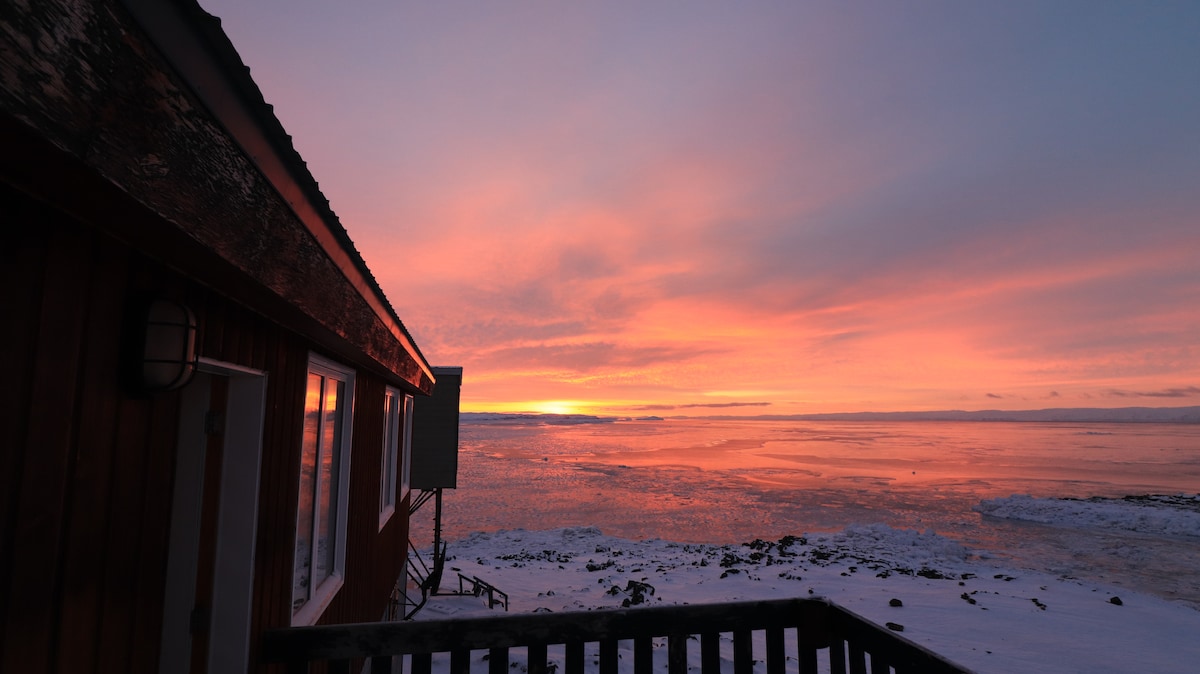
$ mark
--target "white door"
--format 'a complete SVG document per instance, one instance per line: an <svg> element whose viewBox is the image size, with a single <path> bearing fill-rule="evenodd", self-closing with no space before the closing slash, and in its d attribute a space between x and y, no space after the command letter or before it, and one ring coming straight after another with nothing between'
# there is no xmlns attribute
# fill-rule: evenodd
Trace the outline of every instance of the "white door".
<svg viewBox="0 0 1200 674"><path fill-rule="evenodd" d="M245 672L248 666L255 535L266 384L266 374L229 364L202 359L194 380L182 390L163 623L161 673Z"/></svg>

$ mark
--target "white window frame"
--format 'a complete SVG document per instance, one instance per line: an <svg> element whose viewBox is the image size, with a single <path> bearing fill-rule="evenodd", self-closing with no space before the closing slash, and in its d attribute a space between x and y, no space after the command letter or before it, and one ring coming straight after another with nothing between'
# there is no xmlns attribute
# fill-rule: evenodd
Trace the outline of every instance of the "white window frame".
<svg viewBox="0 0 1200 674"><path fill-rule="evenodd" d="M318 448L317 465L320 465L320 454L326 450L339 452L334 461L338 468L337 484L332 485L331 496L334 525L334 545L330 575L314 588L310 583L308 600L298 609L293 611L291 624L295 626L315 624L344 583L349 490L350 463L353 431L353 414L355 386L355 370L310 352L305 379L306 392L308 375L315 374L344 384L344 399L339 399L337 422L341 429L340 441L335 448ZM314 503L313 528L310 534L311 539L309 569L314 568L317 551L318 509ZM296 548L299 542L300 505L297 501L296 536L293 558L293 573L297 567ZM294 581L291 589L295 592Z"/></svg>
<svg viewBox="0 0 1200 674"><path fill-rule="evenodd" d="M381 455L380 514L378 527L380 531L395 512L396 507L410 492L411 444L414 402L414 396L402 393L398 388L388 386L385 391L384 406L384 435Z"/></svg>
<svg viewBox="0 0 1200 674"><path fill-rule="evenodd" d="M398 502L397 493L397 483L400 478L400 437L402 429L401 392L397 388L389 386L385 388L384 403L384 417L383 440L381 455L380 498L380 506L378 527L381 532L394 513Z"/></svg>
<svg viewBox="0 0 1200 674"><path fill-rule="evenodd" d="M414 396L406 394L404 398L403 417L403 429L400 460L401 474L399 487L400 491L397 498L398 502L403 501L408 495L410 491L410 479L412 448L412 433L414 410Z"/></svg>

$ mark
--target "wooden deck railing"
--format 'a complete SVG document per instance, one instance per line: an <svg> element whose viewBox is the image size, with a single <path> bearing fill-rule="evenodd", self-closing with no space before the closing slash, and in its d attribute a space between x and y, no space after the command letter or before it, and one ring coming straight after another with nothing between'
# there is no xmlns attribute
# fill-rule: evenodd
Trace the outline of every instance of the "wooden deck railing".
<svg viewBox="0 0 1200 674"><path fill-rule="evenodd" d="M528 674L582 673L615 674L619 672L684 674L698 665L701 674L717 674L723 667L733 674L806 674L826 671L836 674L920 673L925 674L968 672L934 653L823 599L787 599L779 600L561 613L542 613L450 620L360 624L293 628L270 631L264 637L262 653L265 662L288 663L288 672L308 672L310 663L327 662L330 673L347 672L369 660L371 673L391 672L392 656L407 656L405 672L428 674L435 668L449 673Z"/></svg>

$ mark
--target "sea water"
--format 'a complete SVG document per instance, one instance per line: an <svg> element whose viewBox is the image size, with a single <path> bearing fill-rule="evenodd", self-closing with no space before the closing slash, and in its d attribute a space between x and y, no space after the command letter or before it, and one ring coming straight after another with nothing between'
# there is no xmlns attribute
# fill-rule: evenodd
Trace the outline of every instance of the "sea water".
<svg viewBox="0 0 1200 674"><path fill-rule="evenodd" d="M560 424L518 419L461 425L458 488L445 494L444 535L450 541L476 531L595 525L607 534L634 539L658 538L682 542L735 543L879 522L898 528L930 530L965 544L979 557L1010 567L1029 568L1126 587L1200 605L1200 532L1171 533L1061 518L1042 524L981 514L980 503L1019 494L1039 498L1116 498L1143 494L1194 495L1200 490L1200 424L987 422L809 422L749 420L677 420ZM1183 508L1200 502L1184 499Z"/></svg>

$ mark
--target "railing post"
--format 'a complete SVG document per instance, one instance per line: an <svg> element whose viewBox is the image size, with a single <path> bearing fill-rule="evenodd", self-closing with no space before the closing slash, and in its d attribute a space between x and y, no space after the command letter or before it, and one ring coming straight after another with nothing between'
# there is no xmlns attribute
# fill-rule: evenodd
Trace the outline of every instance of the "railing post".
<svg viewBox="0 0 1200 674"><path fill-rule="evenodd" d="M489 664L488 668L489 674L508 674L509 668L509 651L507 647L497 647L489 649Z"/></svg>
<svg viewBox="0 0 1200 674"><path fill-rule="evenodd" d="M850 674L867 674L866 663L866 652L863 648L858 640L852 640L848 642L849 650L849 656Z"/></svg>
<svg viewBox="0 0 1200 674"><path fill-rule="evenodd" d="M584 670L584 643L580 641L568 641L565 645L565 668L566 674L583 674Z"/></svg>
<svg viewBox="0 0 1200 674"><path fill-rule="evenodd" d="M701 668L703 674L720 674L720 656L719 652L720 644L720 634L716 632L707 632L701 635Z"/></svg>
<svg viewBox="0 0 1200 674"><path fill-rule="evenodd" d="M740 629L734 631L734 670L735 674L752 674L753 666L753 655L752 636L749 630Z"/></svg>
<svg viewBox="0 0 1200 674"><path fill-rule="evenodd" d="M835 638L830 641L829 651L830 667L831 674L847 674L847 655L846 644L843 639Z"/></svg>
<svg viewBox="0 0 1200 674"><path fill-rule="evenodd" d="M785 674L786 662L786 656L784 638L784 630L782 626L776 627L768 628L766 636L766 658L767 674Z"/></svg>
<svg viewBox="0 0 1200 674"><path fill-rule="evenodd" d="M668 636L668 666L669 674L686 674L687 670L687 641L690 635L682 634L672 634ZM704 674L710 674L709 670L705 667Z"/></svg>
<svg viewBox="0 0 1200 674"><path fill-rule="evenodd" d="M543 643L536 643L527 646L527 664L528 674L546 674L547 670L547 644Z"/></svg>
<svg viewBox="0 0 1200 674"><path fill-rule="evenodd" d="M616 639L604 639L600 641L599 658L600 658L599 667L600 674L618 674L618 643Z"/></svg>
<svg viewBox="0 0 1200 674"><path fill-rule="evenodd" d="M798 645L798 654L799 674L818 674L818 668L817 649L811 646L802 643Z"/></svg>
<svg viewBox="0 0 1200 674"><path fill-rule="evenodd" d="M634 644L634 670L635 674L651 674L653 667L653 636L642 636L636 638Z"/></svg>

